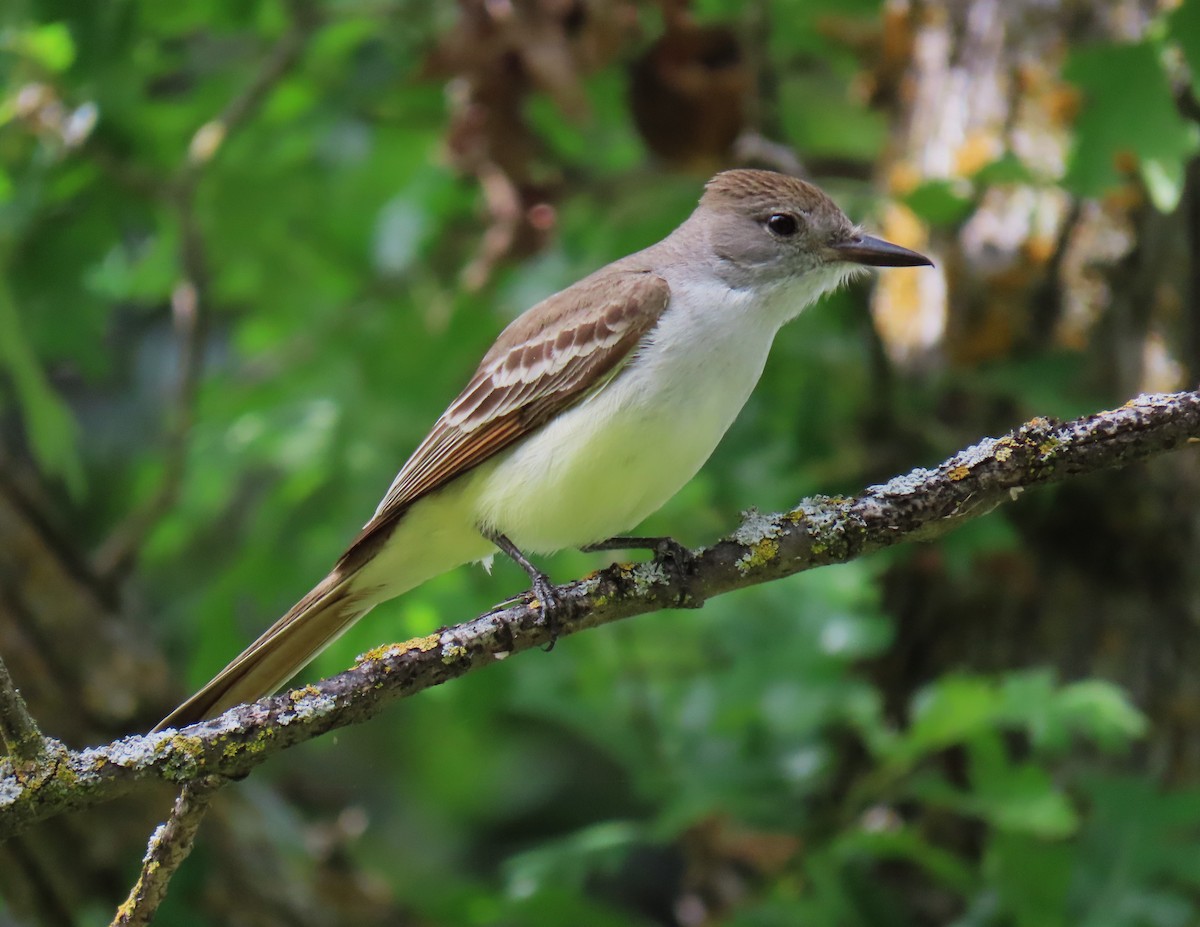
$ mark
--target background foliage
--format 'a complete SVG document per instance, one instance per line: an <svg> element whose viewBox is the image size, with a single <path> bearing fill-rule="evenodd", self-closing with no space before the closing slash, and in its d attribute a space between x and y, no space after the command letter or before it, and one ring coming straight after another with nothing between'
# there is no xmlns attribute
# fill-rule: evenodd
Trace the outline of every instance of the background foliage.
<svg viewBox="0 0 1200 927"><path fill-rule="evenodd" d="M730 528L740 508L781 508L808 494L850 492L1036 415L1069 416L1200 379L1200 104L1200 3L796 2L663 4L347 2L163 3L16 0L0 12L0 650L46 730L77 745L148 727L321 577L502 325L542 296L670 231L689 211L710 171L742 162L799 163L854 216L937 259L937 273L900 272L829 298L781 334L761 387L706 470L645 527L699 545ZM1194 682L1200 609L1200 478L1189 455L1036 495L937 544L903 550L577 637L403 703L372 724L290 752L225 796L160 914L163 924L479 924L1182 925L1200 922L1200 694ZM102 923L125 893L167 795L154 794L0 847L1 924ZM374 612L305 673L333 673L371 646L467 618L524 586L520 571L498 562L495 574L460 569ZM569 551L546 564L564 581L606 561Z"/></svg>

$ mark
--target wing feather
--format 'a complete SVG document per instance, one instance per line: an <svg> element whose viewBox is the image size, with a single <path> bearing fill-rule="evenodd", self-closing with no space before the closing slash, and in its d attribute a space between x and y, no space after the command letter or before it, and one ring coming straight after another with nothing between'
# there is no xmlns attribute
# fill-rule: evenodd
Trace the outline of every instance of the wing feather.
<svg viewBox="0 0 1200 927"><path fill-rule="evenodd" d="M555 295L512 323L500 336L460 395L454 400L402 468L371 520L367 523L339 562L345 565L390 532L398 517L420 497L439 489L562 412L613 377L656 323L669 301L669 286L661 277L646 271L622 271L593 276Z"/></svg>

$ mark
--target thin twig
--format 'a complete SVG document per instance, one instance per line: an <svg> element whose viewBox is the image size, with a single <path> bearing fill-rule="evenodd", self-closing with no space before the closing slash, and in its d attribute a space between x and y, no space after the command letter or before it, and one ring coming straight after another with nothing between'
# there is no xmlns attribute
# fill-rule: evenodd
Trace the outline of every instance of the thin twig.
<svg viewBox="0 0 1200 927"><path fill-rule="evenodd" d="M125 902L118 909L110 927L136 927L150 923L166 895L170 879L191 852L195 836L213 795L226 780L218 776L208 776L185 784L176 800L168 821L157 827L151 836L138 879Z"/></svg>
<svg viewBox="0 0 1200 927"><path fill-rule="evenodd" d="M45 740L14 683L2 659L0 659L0 738L8 754L15 761L27 763L40 761L45 755L46 749Z"/></svg>
<svg viewBox="0 0 1200 927"><path fill-rule="evenodd" d="M172 293L171 303L180 345L179 377L169 411L161 475L154 491L103 541L92 561L98 574L113 581L128 571L149 533L176 504L186 468L189 436L194 425L196 402L205 360L211 300L210 271L204 238L194 207L196 191L206 169L225 142L257 112L276 85L292 70L319 21L311 0L291 0L292 23L273 46L248 84L227 104L219 116L199 128L166 191L175 208L181 234L179 255L182 277Z"/></svg>
<svg viewBox="0 0 1200 927"><path fill-rule="evenodd" d="M669 561L614 566L558 589L563 608L554 618L558 638L645 612L702 604L707 598L829 564L845 562L899 543L935 538L1015 497L1025 488L1119 467L1200 442L1200 391L1139 397L1122 407L1065 423L1037 418L999 439L988 438L931 469L919 469L850 498L804 500L790 512L768 515L751 512L730 536L697 553L689 569L674 569ZM115 798L147 778L189 783L205 775L243 776L272 754L337 728L368 719L390 703L549 641L544 613L525 600L424 637L371 650L353 668L321 682L235 708L216 719L185 728L126 738L103 747L76 752L63 751L36 776L19 777L0 759L0 841L43 818Z"/></svg>

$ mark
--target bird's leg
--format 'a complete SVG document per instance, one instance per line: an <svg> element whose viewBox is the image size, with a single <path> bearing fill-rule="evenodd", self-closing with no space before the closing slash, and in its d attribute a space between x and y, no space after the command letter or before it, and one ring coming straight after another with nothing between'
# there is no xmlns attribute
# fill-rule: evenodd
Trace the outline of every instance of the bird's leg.
<svg viewBox="0 0 1200 927"><path fill-rule="evenodd" d="M486 537L526 572L531 582L532 591L539 603L550 639L544 651L549 652L555 645L558 632L558 613L562 605L562 599L552 581L530 561L524 555L508 537L498 533L484 533Z"/></svg>
<svg viewBox="0 0 1200 927"><path fill-rule="evenodd" d="M638 537L618 536L581 547L586 552L633 549L654 551L656 559L670 563L680 576L686 575L691 569L695 561L695 557L690 550L671 537Z"/></svg>

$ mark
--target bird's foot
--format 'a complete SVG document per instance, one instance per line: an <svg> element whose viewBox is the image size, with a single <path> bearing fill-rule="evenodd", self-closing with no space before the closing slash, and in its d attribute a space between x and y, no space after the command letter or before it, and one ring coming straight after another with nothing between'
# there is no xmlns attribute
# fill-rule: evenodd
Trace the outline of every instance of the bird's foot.
<svg viewBox="0 0 1200 927"><path fill-rule="evenodd" d="M618 536L580 548L586 552L614 550L649 550L654 552L656 561L671 570L682 584L686 584L686 579L694 572L696 557L689 549L671 537L638 537Z"/></svg>
<svg viewBox="0 0 1200 927"><path fill-rule="evenodd" d="M532 593L542 613L544 623L550 639L543 650L548 653L554 648L560 628L560 621L565 603L558 589L546 574L541 571L503 534L486 535L497 547L521 567L530 579Z"/></svg>

